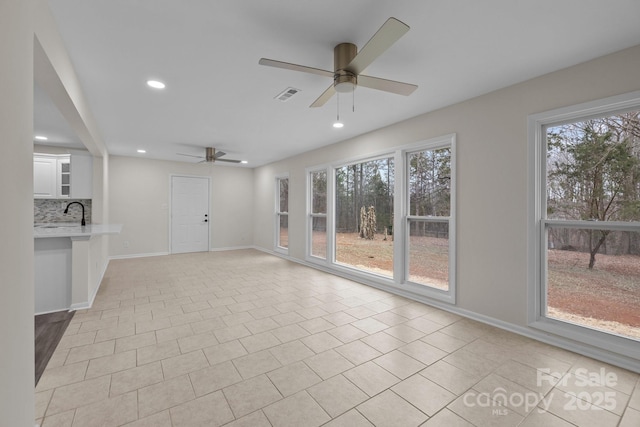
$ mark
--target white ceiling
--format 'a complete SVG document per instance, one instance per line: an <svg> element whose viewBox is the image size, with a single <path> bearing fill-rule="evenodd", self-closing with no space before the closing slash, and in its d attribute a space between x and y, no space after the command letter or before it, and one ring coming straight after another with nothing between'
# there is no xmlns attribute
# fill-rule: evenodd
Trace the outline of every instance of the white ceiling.
<svg viewBox="0 0 640 427"><path fill-rule="evenodd" d="M146 158L198 161L175 153L203 155L204 147L213 146L228 153L227 157L248 160L246 167L255 167L371 131L408 118L640 43L640 0L406 0L398 1L350 0L303 1L299 0L96 0L92 1L48 0L107 149L114 155L137 156L136 149L147 149ZM349 41L361 48L391 15L411 26L411 30L372 64L365 74L419 85L418 89L408 97L362 88L355 91L355 113L350 95L340 96L340 116L346 127L334 130L337 105L335 97L320 109L308 107L332 82L326 77L261 66L257 62L262 57L332 70L334 45ZM56 130L51 143L72 144L79 140L57 119L46 94L36 91L35 133ZM273 98L289 86L302 90L285 104ZM152 77L167 83L165 91L150 90L144 83Z"/></svg>

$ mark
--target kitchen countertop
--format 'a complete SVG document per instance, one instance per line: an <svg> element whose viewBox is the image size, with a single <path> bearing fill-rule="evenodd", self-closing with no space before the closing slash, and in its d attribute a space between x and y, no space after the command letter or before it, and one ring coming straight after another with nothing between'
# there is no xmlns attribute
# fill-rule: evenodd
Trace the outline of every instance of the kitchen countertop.
<svg viewBox="0 0 640 427"><path fill-rule="evenodd" d="M78 223L41 223L34 225L34 238L72 237L89 237L98 235L113 234L119 234L123 228L123 224L89 224L85 226L82 226Z"/></svg>

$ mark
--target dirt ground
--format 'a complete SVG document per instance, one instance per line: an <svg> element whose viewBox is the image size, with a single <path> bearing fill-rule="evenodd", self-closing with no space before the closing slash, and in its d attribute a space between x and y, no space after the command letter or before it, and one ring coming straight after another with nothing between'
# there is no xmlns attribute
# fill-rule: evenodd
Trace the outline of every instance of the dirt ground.
<svg viewBox="0 0 640 427"><path fill-rule="evenodd" d="M571 251L549 250L549 263L548 270L549 282L547 296L550 316L576 323L584 323L592 327L609 331L640 339L640 257L629 255L597 255L594 270L587 269L589 254Z"/></svg>
<svg viewBox="0 0 640 427"><path fill-rule="evenodd" d="M588 254L570 251L549 250L548 316L634 338L640 338L640 257L627 255L621 256L597 255L595 269L588 270ZM337 261L346 264L391 277L393 265L393 242L390 236L385 242L382 235L376 235L375 241L360 239L356 233L337 233ZM447 240L425 237L412 237L410 244L414 255L409 261L411 280L443 289L448 289L448 253ZM314 237L314 242L324 243L323 237Z"/></svg>

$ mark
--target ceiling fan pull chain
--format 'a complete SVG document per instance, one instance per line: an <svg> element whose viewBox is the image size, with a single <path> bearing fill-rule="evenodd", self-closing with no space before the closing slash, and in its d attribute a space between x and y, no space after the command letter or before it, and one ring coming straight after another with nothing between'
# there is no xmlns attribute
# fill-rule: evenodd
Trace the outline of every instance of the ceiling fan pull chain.
<svg viewBox="0 0 640 427"><path fill-rule="evenodd" d="M340 122L339 114L340 106L340 94L341 93L337 92L337 122Z"/></svg>
<svg viewBox="0 0 640 427"><path fill-rule="evenodd" d="M352 112L355 112L355 87L354 90L352 92Z"/></svg>

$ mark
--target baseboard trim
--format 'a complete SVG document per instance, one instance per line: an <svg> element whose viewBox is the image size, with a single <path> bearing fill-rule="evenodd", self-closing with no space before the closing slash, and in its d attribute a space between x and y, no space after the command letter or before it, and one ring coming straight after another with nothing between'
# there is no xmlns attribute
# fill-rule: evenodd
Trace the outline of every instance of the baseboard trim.
<svg viewBox="0 0 640 427"><path fill-rule="evenodd" d="M167 256L172 254L169 252L157 252L155 253L143 253L122 255L118 255L110 256L108 260L130 259L148 257ZM216 248L210 248L207 252L218 252L238 250L257 249L255 246L249 245L244 246L239 246Z"/></svg>
<svg viewBox="0 0 640 427"><path fill-rule="evenodd" d="M231 251L238 250L255 249L255 247L250 245L246 245L248 246L237 246L229 247L215 248L211 248L210 247L209 252L214 252Z"/></svg>
<svg viewBox="0 0 640 427"><path fill-rule="evenodd" d="M145 253L135 254L119 255L111 256L110 255L109 260L127 259L137 258L150 257L163 256L170 255L170 253L168 252L158 252L156 253Z"/></svg>
<svg viewBox="0 0 640 427"><path fill-rule="evenodd" d="M91 306L89 302L85 302L73 304L70 306L69 311L75 311L87 309L91 308Z"/></svg>

